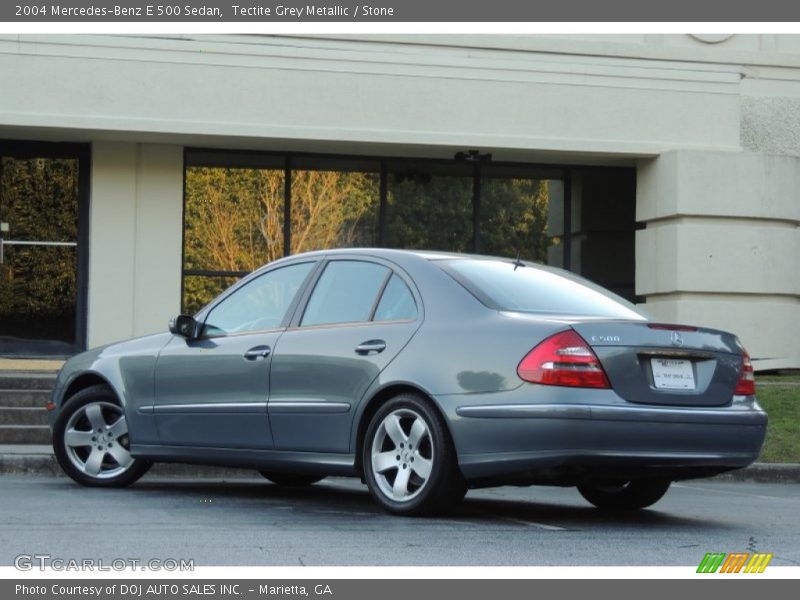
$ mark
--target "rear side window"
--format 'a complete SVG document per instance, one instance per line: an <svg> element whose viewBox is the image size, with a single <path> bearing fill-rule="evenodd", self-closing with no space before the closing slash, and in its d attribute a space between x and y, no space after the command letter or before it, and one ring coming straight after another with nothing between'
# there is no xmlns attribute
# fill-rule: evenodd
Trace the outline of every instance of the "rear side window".
<svg viewBox="0 0 800 600"><path fill-rule="evenodd" d="M412 320L416 318L417 314L417 308L413 296L405 283L395 274L393 274L384 291L375 313L374 317L374 321Z"/></svg>
<svg viewBox="0 0 800 600"><path fill-rule="evenodd" d="M630 319L645 319L633 304L606 290L576 276L530 265L515 267L514 263L495 260L454 259L438 262L440 266L487 306L499 310Z"/></svg>
<svg viewBox="0 0 800 600"><path fill-rule="evenodd" d="M389 268L377 264L359 261L335 261L329 263L318 281L310 298L301 323L302 326L322 325L327 324L369 321L372 309L379 293L390 272Z"/></svg>

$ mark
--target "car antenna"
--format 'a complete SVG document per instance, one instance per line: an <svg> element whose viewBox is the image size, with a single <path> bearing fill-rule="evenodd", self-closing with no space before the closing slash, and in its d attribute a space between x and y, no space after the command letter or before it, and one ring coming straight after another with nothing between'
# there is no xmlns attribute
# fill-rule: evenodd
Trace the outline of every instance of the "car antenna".
<svg viewBox="0 0 800 600"><path fill-rule="evenodd" d="M518 267L525 267L525 265L520 259L521 252L518 248L518 251L515 259L513 264L514 266L514 271L516 271Z"/></svg>

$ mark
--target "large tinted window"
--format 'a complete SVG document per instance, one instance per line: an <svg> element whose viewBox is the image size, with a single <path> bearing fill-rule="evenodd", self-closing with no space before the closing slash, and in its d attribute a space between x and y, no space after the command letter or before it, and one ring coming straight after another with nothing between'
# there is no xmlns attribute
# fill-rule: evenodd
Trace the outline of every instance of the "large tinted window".
<svg viewBox="0 0 800 600"><path fill-rule="evenodd" d="M377 264L359 261L336 261L328 264L316 285L307 305L301 324L305 326L339 323L368 321L376 298L389 272L388 268Z"/></svg>
<svg viewBox="0 0 800 600"><path fill-rule="evenodd" d="M643 318L633 305L612 293L579 278L540 267L517 265L510 261L456 259L440 262L441 266L481 300L492 307L502 310L639 319Z"/></svg>
<svg viewBox="0 0 800 600"><path fill-rule="evenodd" d="M387 163L388 177L386 183L386 242L390 248L413 248L462 252L474 250L473 169L472 164L394 160Z"/></svg>
<svg viewBox="0 0 800 600"><path fill-rule="evenodd" d="M284 267L269 272L257 278L235 292L220 303L211 311L206 320L205 331L206 335L214 335L278 328L285 317L287 311L299 289L313 267L313 261Z"/></svg>

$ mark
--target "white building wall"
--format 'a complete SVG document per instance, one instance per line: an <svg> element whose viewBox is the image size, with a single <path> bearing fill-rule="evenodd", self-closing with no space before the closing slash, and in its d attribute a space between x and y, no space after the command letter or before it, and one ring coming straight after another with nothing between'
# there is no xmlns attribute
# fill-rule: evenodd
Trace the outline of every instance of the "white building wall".
<svg viewBox="0 0 800 600"><path fill-rule="evenodd" d="M636 232L636 291L647 298L645 308L658 319L711 326L736 332L755 359L757 368L766 369L800 366L800 237L800 159L744 153L673 151L640 165L637 185L637 220L646 222L646 229Z"/></svg>
<svg viewBox="0 0 800 600"><path fill-rule="evenodd" d="M739 70L731 65L599 56L575 56L510 48L500 51L480 45L503 42L503 35L478 40L468 36L402 37L403 42L263 36L199 36L184 39L108 36L0 36L0 72L25 85L8 85L0 98L0 125L61 135L87 130L92 139L176 140L189 145L283 149L340 149L452 156L454 151L477 147L496 153L496 158L538 157L558 162L560 154L650 156L672 147L739 148Z"/></svg>
<svg viewBox="0 0 800 600"><path fill-rule="evenodd" d="M167 318L179 309L182 146L449 157L457 150L475 148L494 154L495 159L580 164L638 165L637 218L646 227L636 235L636 289L656 317L737 331L762 368L800 367L800 302L798 226L800 222L800 36L762 35L705 38L685 35L423 36L187 36L170 38L123 36L0 36L0 70L6 83L0 96L0 137L93 142L89 344L162 329Z"/></svg>
<svg viewBox="0 0 800 600"><path fill-rule="evenodd" d="M95 144L93 150L92 170L91 175L88 305L87 342L89 347L123 338L133 332L134 277L135 233L136 197L136 144Z"/></svg>
<svg viewBox="0 0 800 600"><path fill-rule="evenodd" d="M91 347L131 337L165 330L168 319L179 312L181 291L183 152L181 147L153 144L98 142L92 146L89 253L88 345Z"/></svg>

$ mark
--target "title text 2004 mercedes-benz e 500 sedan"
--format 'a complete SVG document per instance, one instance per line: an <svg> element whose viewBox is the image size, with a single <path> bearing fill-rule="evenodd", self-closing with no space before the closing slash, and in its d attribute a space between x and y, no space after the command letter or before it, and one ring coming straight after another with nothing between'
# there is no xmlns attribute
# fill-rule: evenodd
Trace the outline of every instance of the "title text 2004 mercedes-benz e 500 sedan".
<svg viewBox="0 0 800 600"><path fill-rule="evenodd" d="M329 475L362 477L378 504L399 515L443 511L460 500L468 488L509 484L575 486L588 501L603 509L638 509L660 500L673 480L707 476L748 465L755 460L763 442L767 418L755 399L753 369L748 355L734 335L718 330L652 322L626 301L568 272L513 260L464 255L365 249L308 253L276 261L246 277L193 316L179 315L165 332L92 350L69 359L59 374L51 403L54 447L60 466L79 484L122 487L140 478L154 460L251 467L278 485L309 485Z"/></svg>

